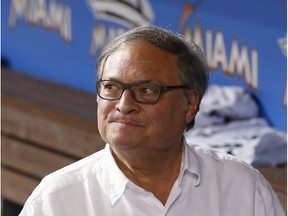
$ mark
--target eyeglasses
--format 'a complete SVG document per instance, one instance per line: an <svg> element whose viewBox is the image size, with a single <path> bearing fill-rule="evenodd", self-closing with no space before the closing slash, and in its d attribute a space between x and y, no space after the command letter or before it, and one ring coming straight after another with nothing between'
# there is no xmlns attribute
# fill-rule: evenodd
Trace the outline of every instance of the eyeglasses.
<svg viewBox="0 0 288 216"><path fill-rule="evenodd" d="M120 99L124 91L127 89L129 90L134 100L135 101L139 103L151 104L156 103L159 99L161 94L165 92L177 89L191 89L191 87L187 85L164 86L160 86L153 84L149 82L142 82L130 84L131 83L123 83L119 81L111 80L101 80L103 79L96 81L97 93L100 98L104 99L105 100L111 100L111 101Z"/></svg>

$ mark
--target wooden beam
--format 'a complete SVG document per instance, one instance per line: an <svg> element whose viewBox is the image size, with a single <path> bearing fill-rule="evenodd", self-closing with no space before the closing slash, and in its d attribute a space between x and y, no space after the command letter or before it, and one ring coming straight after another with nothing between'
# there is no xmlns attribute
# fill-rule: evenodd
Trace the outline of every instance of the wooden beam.
<svg viewBox="0 0 288 216"><path fill-rule="evenodd" d="M49 81L30 76L10 69L9 68L1 67L1 91L2 95L8 95L14 98L22 99L23 101L27 101L33 104L38 104L48 108L72 115L91 120L95 122L96 118L96 93L87 92L82 90L58 84L54 82ZM92 79L91 82L95 82Z"/></svg>
<svg viewBox="0 0 288 216"><path fill-rule="evenodd" d="M287 166L279 167L266 167L260 166L262 167L256 167L267 180L271 185L273 189L277 195L283 207L286 211L287 213Z"/></svg>
<svg viewBox="0 0 288 216"><path fill-rule="evenodd" d="M23 205L36 186L39 184L40 180L31 178L12 171L3 167L1 169L1 186L2 198L6 199L12 202L16 203L20 205Z"/></svg>
<svg viewBox="0 0 288 216"><path fill-rule="evenodd" d="M42 106L33 104L3 95L2 96L2 106L1 110L2 118L2 133L20 138L43 146L49 148L59 151L72 156L81 158L91 154L103 148L104 144L97 130L96 122L89 121L81 118L55 111Z"/></svg>
<svg viewBox="0 0 288 216"><path fill-rule="evenodd" d="M1 140L2 148L2 166L8 167L19 172L24 174L28 176L32 176L36 178L41 179L48 174L61 168L74 162L75 162L75 159L70 158L66 156L37 147L29 144L30 143L21 142L9 137L2 136Z"/></svg>

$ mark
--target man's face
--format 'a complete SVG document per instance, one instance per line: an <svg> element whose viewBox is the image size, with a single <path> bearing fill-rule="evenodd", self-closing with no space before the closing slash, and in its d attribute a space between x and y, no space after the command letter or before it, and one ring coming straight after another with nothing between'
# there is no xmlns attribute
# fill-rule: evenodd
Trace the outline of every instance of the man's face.
<svg viewBox="0 0 288 216"><path fill-rule="evenodd" d="M154 104L143 104L135 102L130 94L129 90L125 90L119 100L113 101L104 100L98 97L97 99L98 105L98 125L99 131L103 139L115 148L127 149L146 148L164 150L176 144L180 144L182 139L182 135L186 125L186 114L191 111L191 104L185 100L183 89L178 89L162 94L158 102ZM177 67L176 57L146 42L131 42L118 50L108 57L102 73L102 80L116 80L125 83L135 83L149 80L153 84L165 86L172 85L182 85Z"/></svg>

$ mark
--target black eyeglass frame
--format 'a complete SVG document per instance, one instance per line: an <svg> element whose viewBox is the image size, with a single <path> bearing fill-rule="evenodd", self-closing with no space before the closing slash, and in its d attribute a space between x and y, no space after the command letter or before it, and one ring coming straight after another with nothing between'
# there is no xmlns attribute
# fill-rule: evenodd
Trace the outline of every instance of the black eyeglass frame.
<svg viewBox="0 0 288 216"><path fill-rule="evenodd" d="M192 89L192 87L188 85L180 85L166 86L162 86L151 83L148 83L151 85L157 87L157 88L159 91L157 99L155 101L147 102L137 100L137 99L134 92L132 88L137 85L141 85L142 82L134 83L125 83L115 80L105 80L101 79L96 81L96 87L97 93L99 97L105 100L113 101L118 100L122 97L123 93L125 90L129 90L130 93L134 101L144 104L152 104L157 103L161 95L166 92L178 89ZM121 85L122 89L122 91L118 98L110 99L104 97L100 95L100 86L103 81L106 81L115 82ZM143 82L143 84L145 83L147 82Z"/></svg>

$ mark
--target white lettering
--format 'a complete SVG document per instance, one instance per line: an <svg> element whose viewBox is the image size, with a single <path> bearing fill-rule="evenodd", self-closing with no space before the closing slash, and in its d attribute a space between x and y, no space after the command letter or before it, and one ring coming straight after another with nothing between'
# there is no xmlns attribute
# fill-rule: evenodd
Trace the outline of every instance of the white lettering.
<svg viewBox="0 0 288 216"><path fill-rule="evenodd" d="M104 45L106 38L106 33L105 26L103 25L99 26L95 26L93 27L92 38L90 49L90 55L94 56L95 55L97 54L98 49L102 48Z"/></svg>
<svg viewBox="0 0 288 216"><path fill-rule="evenodd" d="M14 28L16 25L17 18L21 19L21 18L25 20L29 24L37 26L41 25L48 29L53 29L59 32L61 36L66 42L70 42L72 39L71 31L72 27L71 16L71 8L68 6L60 4L62 3L57 3L56 0L51 0L46 3L46 0L11 0L8 24L9 24L9 27Z"/></svg>
<svg viewBox="0 0 288 216"><path fill-rule="evenodd" d="M230 58L229 62L230 62L228 70L226 72L227 74L232 75L234 71L238 66L236 66L240 64L240 62L237 62L241 60L239 57L239 52L238 43L235 39L234 41L233 39L231 49Z"/></svg>
<svg viewBox="0 0 288 216"><path fill-rule="evenodd" d="M27 9L26 18L29 22L30 24L34 25L38 25L45 19L46 13L46 5L45 0L30 0L29 3L28 5L27 3Z"/></svg>
<svg viewBox="0 0 288 216"><path fill-rule="evenodd" d="M222 32L217 32L216 34L214 47L213 56L213 61L212 65L210 65L212 69L216 70L216 69L218 65L222 65L223 72L227 70L226 50L225 49L224 37Z"/></svg>
<svg viewBox="0 0 288 216"><path fill-rule="evenodd" d="M206 33L206 57L208 65L212 65L213 58L212 54L212 50L213 44L212 46L213 41L213 37L212 32L211 30L207 30Z"/></svg>
<svg viewBox="0 0 288 216"><path fill-rule="evenodd" d="M203 38L202 35L201 26L198 22L195 27L194 38L195 45L196 43L205 54L204 46L202 38Z"/></svg>
<svg viewBox="0 0 288 216"><path fill-rule="evenodd" d="M251 87L256 90L257 88L258 90L258 51L255 49L253 49L251 55L252 55L251 59L252 57L252 64L251 62L252 67L251 76L252 76L251 83Z"/></svg>
<svg viewBox="0 0 288 216"><path fill-rule="evenodd" d="M192 36L190 28L188 27L185 28L185 32L184 34L187 40L192 44L194 44L194 43L198 45L201 50L205 53L204 46L202 39L203 38L202 36L201 25L197 23L195 27L194 36Z"/></svg>
<svg viewBox="0 0 288 216"><path fill-rule="evenodd" d="M215 33L215 39L213 44L213 33L210 29L206 30L205 37L205 45L203 42L203 37L201 31L201 26L198 22L195 27L193 37L190 28L186 28L184 34L188 41L192 43L195 42L204 52L206 56L207 62L211 70L215 71L219 66L226 75L231 77L234 74L244 77L247 84L250 88L257 90L258 86L258 52L255 48L251 50L251 60L249 57L249 53L247 45L243 45L239 50L238 41L234 39L231 45L230 58L227 57L226 48L225 39L223 33L219 31Z"/></svg>
<svg viewBox="0 0 288 216"><path fill-rule="evenodd" d="M60 32L60 35L68 42L70 42L72 39L71 34L72 36L72 27L71 29L72 23L71 12L71 8L67 6L63 7L63 12L62 21L58 27Z"/></svg>
<svg viewBox="0 0 288 216"><path fill-rule="evenodd" d="M249 62L248 53L248 49L246 45L244 45L241 49L241 53L238 59L237 64L237 74L240 76L244 76L246 79L247 84L250 86L251 82L250 63Z"/></svg>
<svg viewBox="0 0 288 216"><path fill-rule="evenodd" d="M92 37L90 49L90 54L91 56L95 56L97 54L98 50L102 48L107 41L109 39L107 38L112 39L124 33L125 31L125 29L120 27L119 28L115 28L111 27L108 29L108 35L106 35L106 30L105 25L101 25L99 26L95 25L93 28L92 35Z"/></svg>
<svg viewBox="0 0 288 216"><path fill-rule="evenodd" d="M27 2L27 0L11 0L10 10L9 13L8 24L10 27L14 27L16 24L16 18L19 17L24 17L25 15L26 8Z"/></svg>

